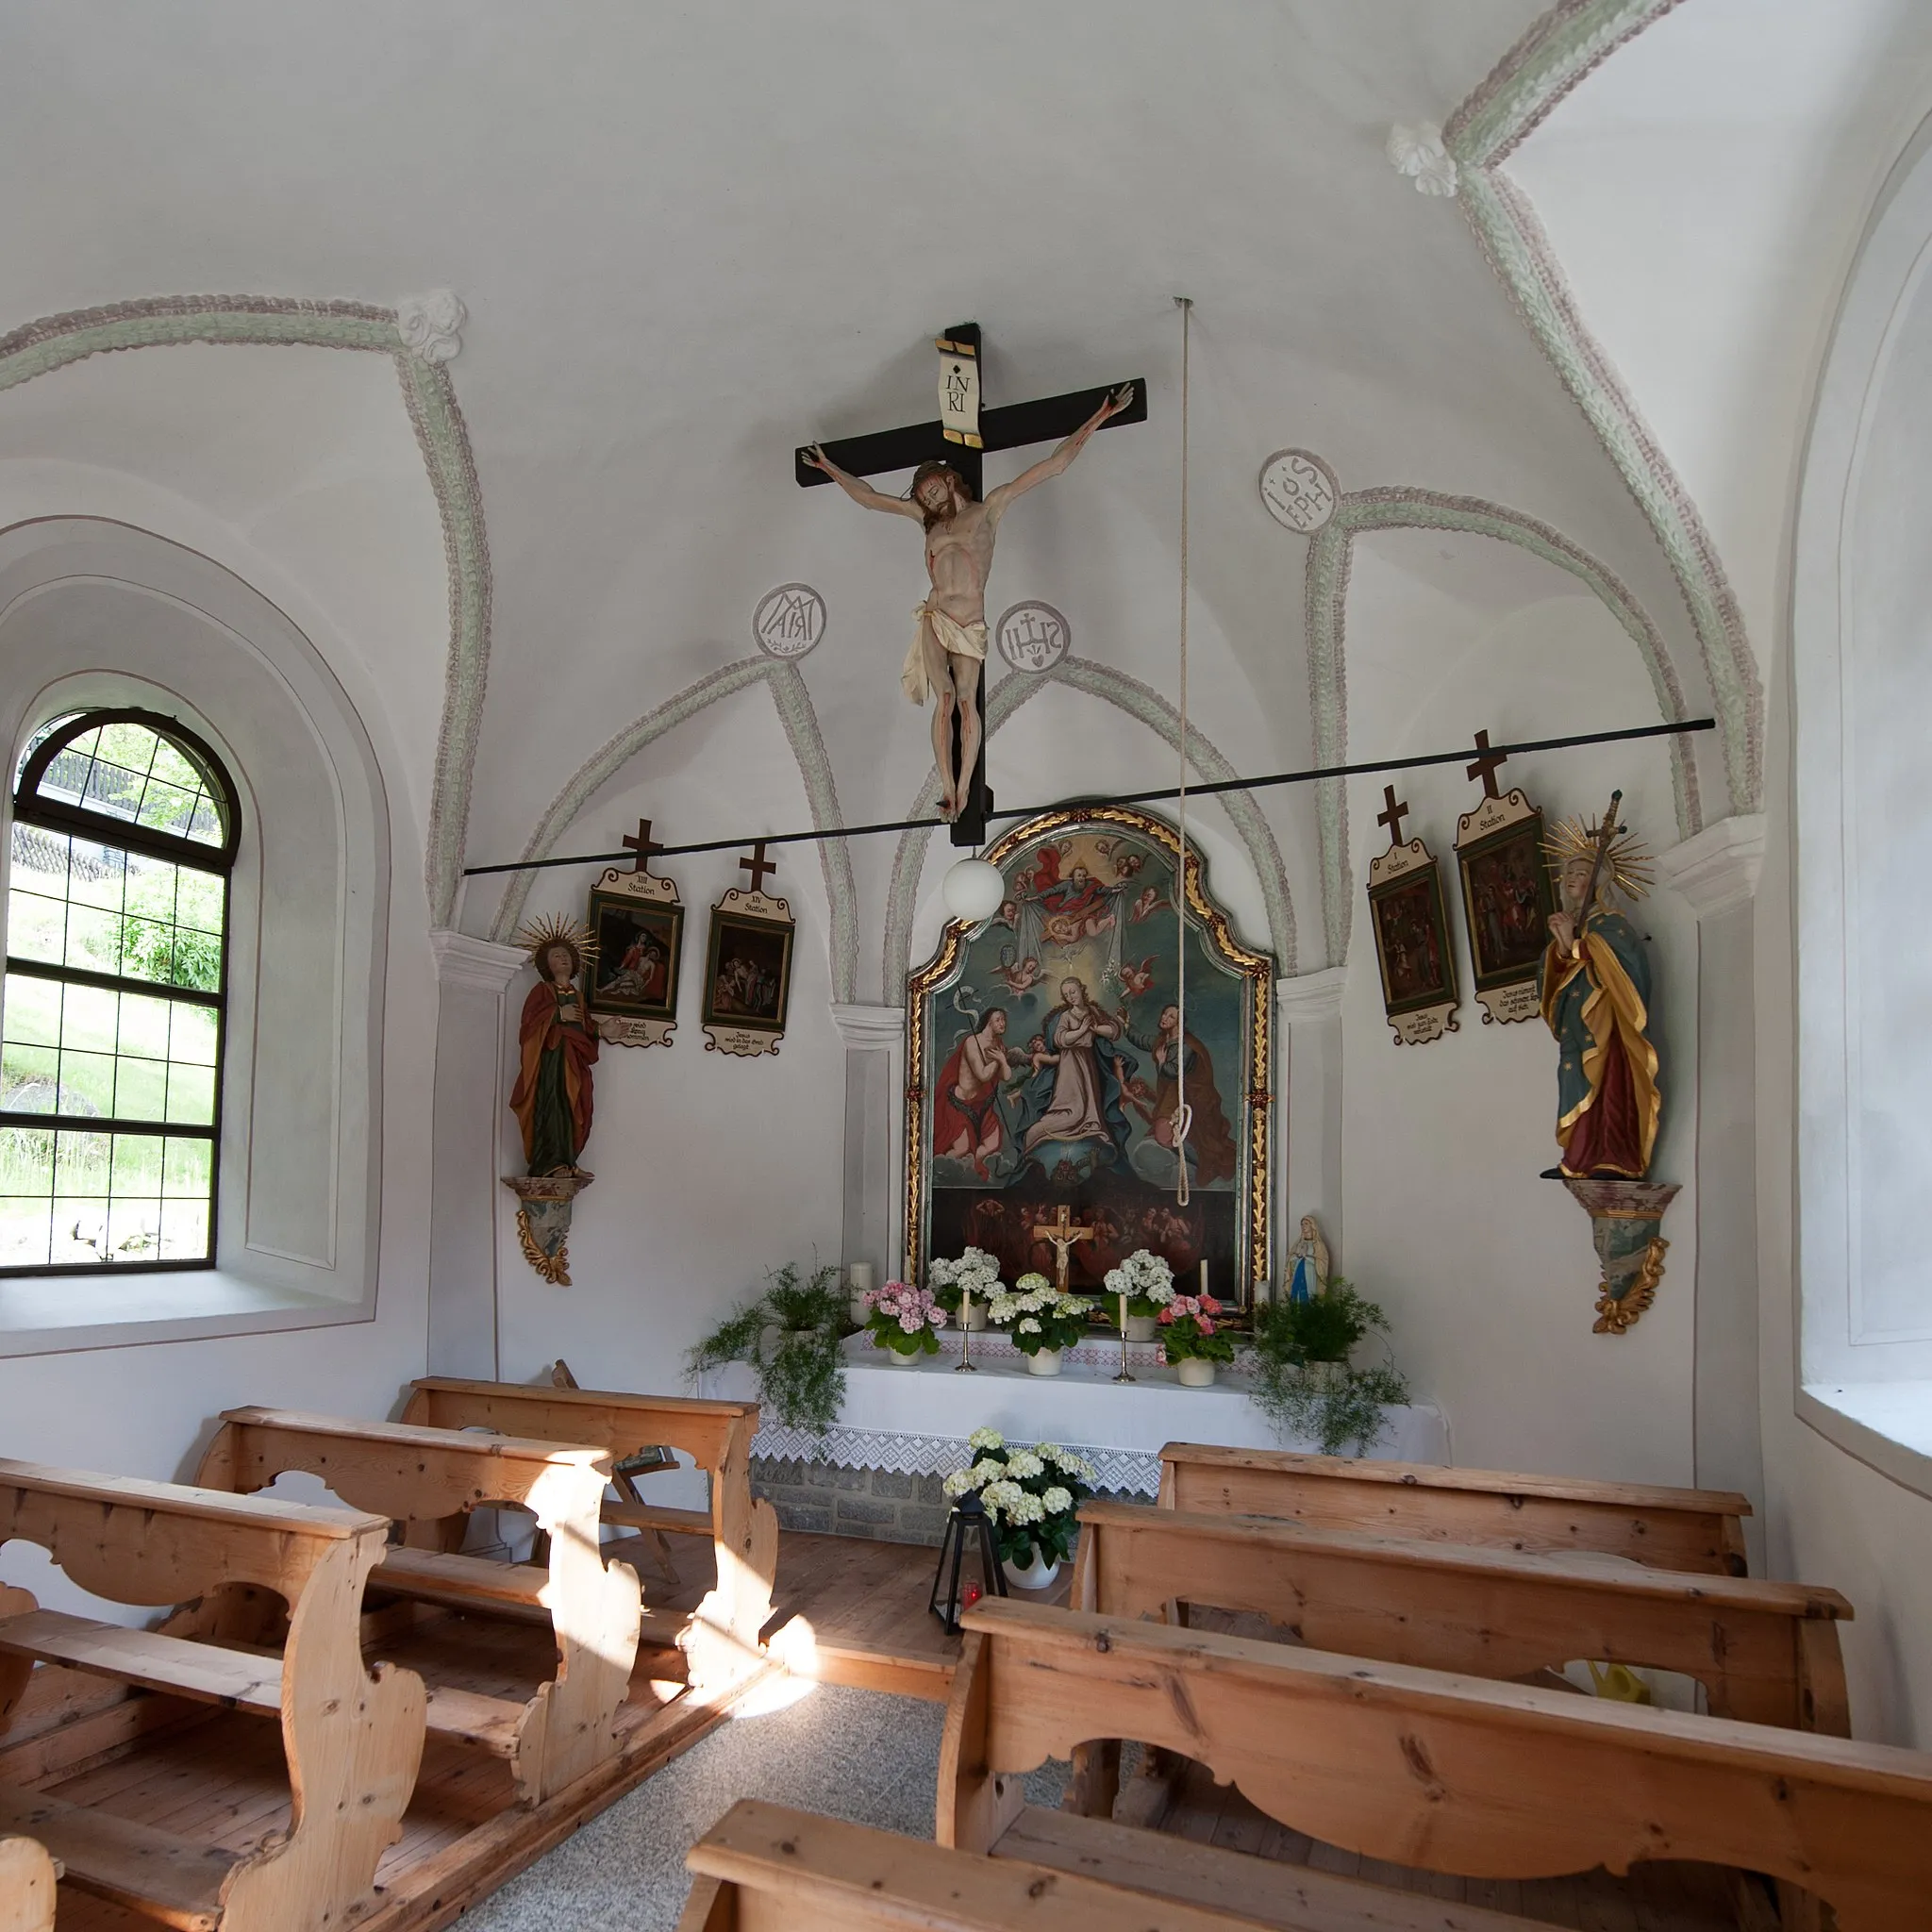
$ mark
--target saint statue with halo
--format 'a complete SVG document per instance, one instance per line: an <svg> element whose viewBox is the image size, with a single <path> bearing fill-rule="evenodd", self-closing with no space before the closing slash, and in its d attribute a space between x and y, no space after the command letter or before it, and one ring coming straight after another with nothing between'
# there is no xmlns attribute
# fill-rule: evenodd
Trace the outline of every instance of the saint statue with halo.
<svg viewBox="0 0 1932 1932"><path fill-rule="evenodd" d="M1547 844L1558 872L1560 908L1548 919L1550 938L1541 967L1541 1011L1559 1045L1557 1141L1562 1154L1547 1177L1644 1179L1650 1166L1661 1112L1657 1053L1649 1037L1651 974L1643 941L1616 904L1617 896L1635 901L1649 889L1646 857L1616 822L1617 794L1603 824L1559 822Z"/></svg>
<svg viewBox="0 0 1932 1932"><path fill-rule="evenodd" d="M589 932L570 920L551 918L526 928L519 937L540 976L526 997L519 1019L520 1070L508 1102L520 1124L528 1174L533 1176L565 1176L591 1179L577 1162L591 1131L593 1108L592 1065L598 1057L599 1039L589 1024L578 979L596 949Z"/></svg>

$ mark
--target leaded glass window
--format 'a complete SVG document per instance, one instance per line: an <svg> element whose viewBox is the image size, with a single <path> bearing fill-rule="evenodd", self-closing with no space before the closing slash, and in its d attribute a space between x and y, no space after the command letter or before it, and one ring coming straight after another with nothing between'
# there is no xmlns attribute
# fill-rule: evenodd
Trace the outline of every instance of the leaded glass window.
<svg viewBox="0 0 1932 1932"><path fill-rule="evenodd" d="M220 1128L229 876L238 837L234 791L213 752L176 722L140 710L95 711L64 718L41 732L25 758L15 791L0 1024L0 1273L208 1265L213 1257Z"/></svg>

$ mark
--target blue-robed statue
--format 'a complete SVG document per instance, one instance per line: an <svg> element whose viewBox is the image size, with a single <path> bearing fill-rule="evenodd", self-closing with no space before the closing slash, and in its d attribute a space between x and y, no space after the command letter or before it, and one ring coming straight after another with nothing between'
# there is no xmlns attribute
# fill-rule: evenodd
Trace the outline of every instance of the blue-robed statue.
<svg viewBox="0 0 1932 1932"><path fill-rule="evenodd" d="M1073 1146L1090 1142L1100 1158L1109 1161L1125 1153L1129 1130L1122 1100L1123 1079L1120 1055L1115 1043L1123 1034L1122 1023L1092 1004L1083 980L1071 975L1060 984L1061 1004L1049 1011L1041 1033L1029 1043L1028 1057L1035 1072L1026 1084L1023 1156L1032 1156L1050 1142Z"/></svg>

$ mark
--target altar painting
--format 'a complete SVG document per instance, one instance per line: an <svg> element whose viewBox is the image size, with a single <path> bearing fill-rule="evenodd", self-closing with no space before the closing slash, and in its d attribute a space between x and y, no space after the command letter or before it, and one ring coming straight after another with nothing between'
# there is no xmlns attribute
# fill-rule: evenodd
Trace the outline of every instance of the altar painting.
<svg viewBox="0 0 1932 1932"><path fill-rule="evenodd" d="M909 981L911 1121L908 1185L908 1270L974 1244L997 1257L1008 1282L1030 1269L1053 1273L1054 1250L1031 1232L1064 1204L1097 1235L1072 1254L1073 1285L1092 1288L1131 1251L1148 1247L1188 1276L1208 1262L1210 1287L1243 1300L1267 1274L1272 962L1241 945L1207 892L1198 853L1189 853L1185 1037L1177 1029L1176 834L1160 819L1124 807L1050 813L1015 829L986 853L1007 882L1001 910L975 929L949 923L935 958ZM1178 1206L1174 1111L1182 1082L1193 1123L1184 1145L1191 1198Z"/></svg>

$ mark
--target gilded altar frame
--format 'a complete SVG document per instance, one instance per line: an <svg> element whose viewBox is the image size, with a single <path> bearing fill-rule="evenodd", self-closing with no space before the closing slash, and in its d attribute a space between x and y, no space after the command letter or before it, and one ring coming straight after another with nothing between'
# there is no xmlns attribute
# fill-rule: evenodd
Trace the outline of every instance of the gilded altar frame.
<svg viewBox="0 0 1932 1932"><path fill-rule="evenodd" d="M1186 914L1217 961L1241 979L1245 1051L1241 1086L1228 1099L1239 1104L1241 1119L1230 1123L1242 1153L1236 1185L1238 1241L1247 1279L1238 1287L1243 1305L1267 1294L1272 1276L1274 959L1247 946L1236 937L1224 913L1208 895L1202 854L1191 844L1185 867ZM931 1216L927 1092L939 1071L928 1007L958 966L972 931L964 922L947 920L931 960L909 974L907 983L908 1074L904 1179L905 1279L921 1280ZM1045 811L1013 827L987 848L981 857L1001 870L1020 851L1056 833L1122 832L1140 838L1175 862L1181 854L1178 834L1168 821L1131 807L1100 805Z"/></svg>

